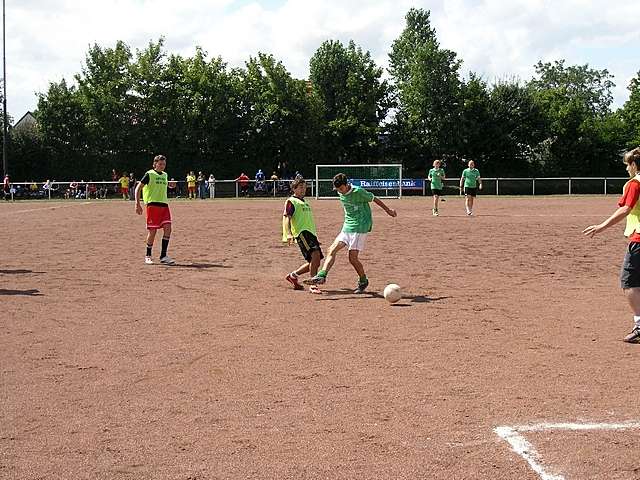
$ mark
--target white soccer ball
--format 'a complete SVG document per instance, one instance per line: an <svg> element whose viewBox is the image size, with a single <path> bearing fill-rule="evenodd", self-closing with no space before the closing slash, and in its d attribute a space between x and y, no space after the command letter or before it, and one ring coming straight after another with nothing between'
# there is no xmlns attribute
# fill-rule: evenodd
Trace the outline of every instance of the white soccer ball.
<svg viewBox="0 0 640 480"><path fill-rule="evenodd" d="M385 287L383 294L385 299L390 303L395 303L399 301L402 297L402 291L400 286L396 284L390 284Z"/></svg>

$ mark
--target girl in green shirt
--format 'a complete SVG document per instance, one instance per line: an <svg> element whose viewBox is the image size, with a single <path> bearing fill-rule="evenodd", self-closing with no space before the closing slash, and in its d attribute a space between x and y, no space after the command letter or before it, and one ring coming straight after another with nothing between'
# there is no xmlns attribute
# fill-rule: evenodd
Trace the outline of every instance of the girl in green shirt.
<svg viewBox="0 0 640 480"><path fill-rule="evenodd" d="M468 162L468 168L463 171L460 180L460 190L461 194L464 193L465 197L465 205L467 216L473 216L473 207L475 198L478 190L482 190L482 180L480 176L480 172L475 168L475 162L472 160Z"/></svg>
<svg viewBox="0 0 640 480"><path fill-rule="evenodd" d="M432 213L435 217L439 215L438 210L438 205L439 199L442 194L443 190L443 182L446 178L444 169L441 167L442 163L441 160L435 160L433 163L433 167L428 173L428 179L431 183L431 188L433 199L433 206Z"/></svg>

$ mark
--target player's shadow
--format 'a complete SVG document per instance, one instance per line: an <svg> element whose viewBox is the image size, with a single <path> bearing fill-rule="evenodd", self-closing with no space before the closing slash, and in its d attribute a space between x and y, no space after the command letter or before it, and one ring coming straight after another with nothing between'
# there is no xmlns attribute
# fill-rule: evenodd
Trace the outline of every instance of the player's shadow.
<svg viewBox="0 0 640 480"><path fill-rule="evenodd" d="M28 274L32 273L37 274L45 273L46 272L41 272L23 269L8 270L4 269L0 269L0 274L11 275Z"/></svg>
<svg viewBox="0 0 640 480"><path fill-rule="evenodd" d="M40 291L36 289L22 290L18 290L0 289L0 296L44 296Z"/></svg>
<svg viewBox="0 0 640 480"><path fill-rule="evenodd" d="M354 293L353 289L342 289L338 290L322 290L323 294L345 296L349 295L350 297L357 298L384 298L381 294L377 292L373 292L365 291L364 293L358 294ZM318 300L343 300L339 298L325 298L319 297Z"/></svg>
<svg viewBox="0 0 640 480"><path fill-rule="evenodd" d="M183 263L175 263L174 267L182 268L201 269L222 268L224 269L233 268L233 267L221 264L203 263L189 263L191 264Z"/></svg>
<svg viewBox="0 0 640 480"><path fill-rule="evenodd" d="M338 290L323 290L323 293L327 295L348 296L348 298L325 298L319 297L318 300L323 301L334 301L358 298L373 298L377 299L384 298L383 295L377 292L370 292L366 291L365 293L359 294L354 293L353 290L347 289L342 289ZM401 300L391 306L399 308L406 307L412 307L411 303L430 303L444 300L450 298L446 296L440 297L429 297L425 295L403 295Z"/></svg>

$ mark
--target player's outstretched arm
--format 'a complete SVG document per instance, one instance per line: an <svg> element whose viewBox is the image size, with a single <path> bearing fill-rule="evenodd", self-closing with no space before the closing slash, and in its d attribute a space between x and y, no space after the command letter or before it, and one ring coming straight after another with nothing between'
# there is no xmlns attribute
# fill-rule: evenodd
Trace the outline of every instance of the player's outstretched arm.
<svg viewBox="0 0 640 480"><path fill-rule="evenodd" d="M610 217L600 224L594 225L589 226L583 230L583 234L589 237L593 237L597 234L618 223L626 217L631 211L633 207L626 206L622 206L615 211Z"/></svg>
<svg viewBox="0 0 640 480"><path fill-rule="evenodd" d="M390 209L383 201L376 197L373 201L379 206L389 215L392 217L396 217L397 213L395 209Z"/></svg>
<svg viewBox="0 0 640 480"><path fill-rule="evenodd" d="M482 181L481 177L478 177L478 186L479 190L482 190L483 186L482 185Z"/></svg>
<svg viewBox="0 0 640 480"><path fill-rule="evenodd" d="M140 196L141 190L143 186L142 182L138 182L135 189L135 210L138 215L142 215L143 212L142 208L140 204Z"/></svg>

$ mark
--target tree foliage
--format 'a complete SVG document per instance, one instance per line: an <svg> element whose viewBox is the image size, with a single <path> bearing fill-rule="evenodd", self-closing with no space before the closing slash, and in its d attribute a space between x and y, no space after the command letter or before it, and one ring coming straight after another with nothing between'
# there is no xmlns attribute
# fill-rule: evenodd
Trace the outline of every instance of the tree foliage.
<svg viewBox="0 0 640 480"><path fill-rule="evenodd" d="M367 51L354 43L328 40L321 44L310 60L308 80L294 78L281 61L266 52L250 57L242 68L230 68L221 57L211 57L200 47L189 57L166 53L162 38L134 51L122 41L110 47L94 45L89 48L81 71L71 79L51 82L47 90L38 94L37 131L11 132L10 169L16 179L46 178L67 179L106 179L112 168L142 174L156 153L168 155L170 175L181 179L188 170L202 170L219 178L233 178L243 171L251 175L258 167L268 172L280 163L311 176L317 163L345 163L402 162L407 175L423 175L434 158L445 158L450 176L459 174L466 159L475 159L484 176L619 175L621 150L640 144L640 72L629 84L630 97L622 109L612 110L614 84L610 72L585 65L569 65L563 60L537 64L535 76L527 81L505 80L490 84L475 72L461 78L462 60L452 51L441 47L428 10L412 8L407 14L405 27L390 47L388 77Z"/></svg>
<svg viewBox="0 0 640 480"><path fill-rule="evenodd" d="M396 140L406 146L403 154L418 158L430 159L435 157L454 153L459 142L459 135L461 107L460 99L462 86L459 76L461 62L455 52L441 48L430 22L430 12L420 9L411 9L406 16L406 27L397 39L393 42L389 56L389 69L396 91L398 106L395 118L398 128L394 129Z"/></svg>
<svg viewBox="0 0 640 480"><path fill-rule="evenodd" d="M386 117L391 105L390 88L387 81L382 79L383 71L373 60L369 52L365 52L352 41L346 46L338 41L325 41L315 53L310 62L310 78L314 95L319 101L322 124L323 158L326 163L368 163L380 160L381 156L378 139L381 132L381 124Z"/></svg>

